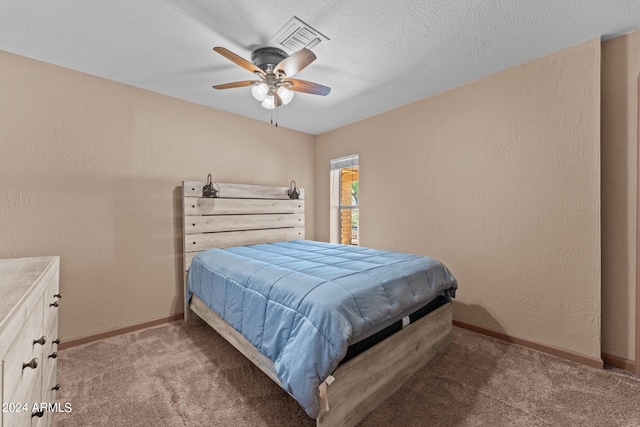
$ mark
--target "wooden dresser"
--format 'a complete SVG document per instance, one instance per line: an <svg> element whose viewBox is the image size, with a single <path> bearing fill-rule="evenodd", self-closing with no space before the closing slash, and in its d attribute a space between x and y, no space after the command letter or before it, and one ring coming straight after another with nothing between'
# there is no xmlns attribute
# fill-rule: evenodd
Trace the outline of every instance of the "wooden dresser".
<svg viewBox="0 0 640 427"><path fill-rule="evenodd" d="M59 295L59 256L0 260L0 359L1 363L0 376L0 399L2 403L0 427L48 426L51 422L52 412L56 411L57 373L58 315Z"/></svg>

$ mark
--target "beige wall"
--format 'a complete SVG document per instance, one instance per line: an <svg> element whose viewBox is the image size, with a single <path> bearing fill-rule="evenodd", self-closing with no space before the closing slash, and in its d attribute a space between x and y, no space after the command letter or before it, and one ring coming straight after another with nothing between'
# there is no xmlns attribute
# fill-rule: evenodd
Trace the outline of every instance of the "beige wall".
<svg viewBox="0 0 640 427"><path fill-rule="evenodd" d="M362 177L360 239L362 245L434 255L451 267L461 284L455 315L461 321L599 358L600 288L600 136L600 42L594 40L317 137L295 132L0 51L0 198L0 257L58 254L62 256L62 287L61 332L64 339L76 338L181 312L177 187L183 179L203 179L211 171L218 181L285 185L293 178L307 189L307 237L329 240L329 159L359 153ZM602 352L633 360L633 332L635 267L636 79L640 70L640 31L602 44Z"/></svg>
<svg viewBox="0 0 640 427"><path fill-rule="evenodd" d="M430 255L443 260L458 278L461 287L454 308L455 318L461 321L600 359L600 40L592 40L435 96L410 104L316 137L316 239L329 239L329 160L354 153L360 155L360 243L367 246Z"/></svg>
<svg viewBox="0 0 640 427"><path fill-rule="evenodd" d="M181 297L179 206L175 201L182 179L204 179L210 171L217 181L287 186L292 179L307 190L307 237L314 238L314 136L263 123L0 51L0 258L43 255L60 255L62 304L60 311L60 330L63 339L77 338L182 312Z"/></svg>
<svg viewBox="0 0 640 427"><path fill-rule="evenodd" d="M636 251L637 151L638 77L640 73L640 30L602 43L602 308L603 312L602 327L602 352L629 360L635 360L634 350Z"/></svg>

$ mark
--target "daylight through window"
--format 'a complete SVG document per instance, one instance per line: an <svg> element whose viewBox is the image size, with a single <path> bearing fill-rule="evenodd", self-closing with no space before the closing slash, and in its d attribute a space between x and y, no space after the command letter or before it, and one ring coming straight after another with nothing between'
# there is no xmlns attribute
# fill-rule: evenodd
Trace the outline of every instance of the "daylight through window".
<svg viewBox="0 0 640 427"><path fill-rule="evenodd" d="M359 245L359 173L358 156L355 155L333 160L331 162L331 188L332 200L331 207L332 225L331 242L352 245Z"/></svg>

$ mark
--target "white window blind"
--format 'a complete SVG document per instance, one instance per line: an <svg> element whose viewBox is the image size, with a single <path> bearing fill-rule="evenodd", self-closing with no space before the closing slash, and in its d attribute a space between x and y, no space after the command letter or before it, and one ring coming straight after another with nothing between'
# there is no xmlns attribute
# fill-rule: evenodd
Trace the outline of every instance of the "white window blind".
<svg viewBox="0 0 640 427"><path fill-rule="evenodd" d="M352 155L330 160L330 170L334 170L351 167L358 166L359 159L359 155Z"/></svg>

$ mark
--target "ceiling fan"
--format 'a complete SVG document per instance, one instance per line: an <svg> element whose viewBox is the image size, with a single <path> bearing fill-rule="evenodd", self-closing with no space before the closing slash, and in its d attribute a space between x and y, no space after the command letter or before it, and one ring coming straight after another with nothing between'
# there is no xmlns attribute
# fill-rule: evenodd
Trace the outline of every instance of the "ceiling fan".
<svg viewBox="0 0 640 427"><path fill-rule="evenodd" d="M214 47L213 50L243 68L255 74L259 80L248 80L216 85L212 87L216 89L225 89L252 86L252 94L261 104L264 108L273 109L279 106L288 104L292 99L295 91L325 96L329 94L331 90L329 87L303 80L291 78L313 62L317 58L311 50L303 48L289 56L285 51L274 47L263 47L252 52L251 57L252 63L223 47Z"/></svg>

